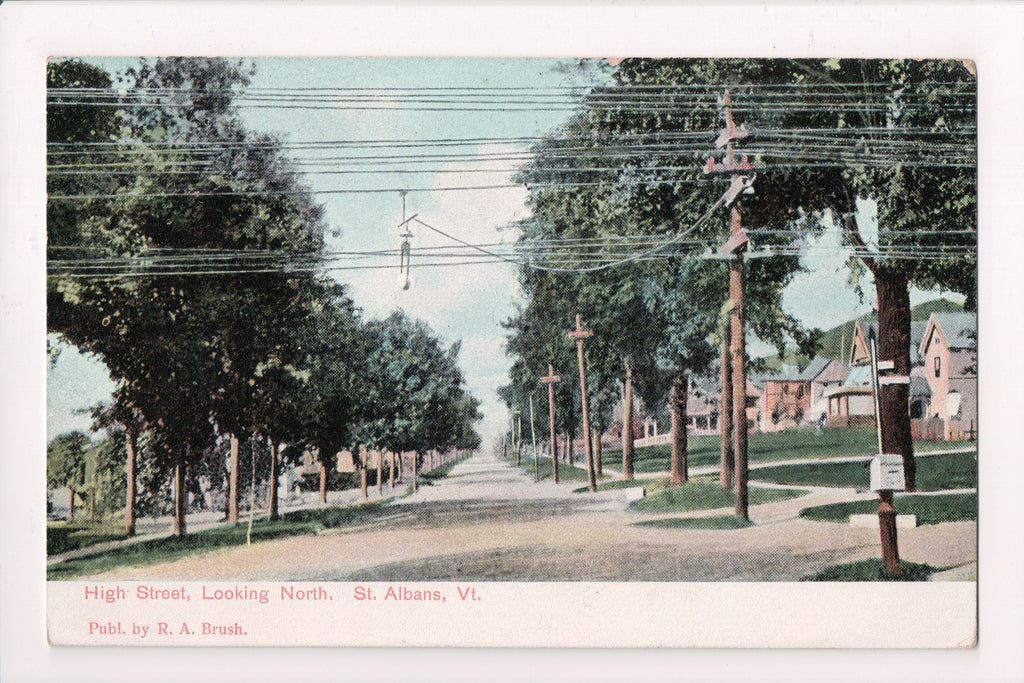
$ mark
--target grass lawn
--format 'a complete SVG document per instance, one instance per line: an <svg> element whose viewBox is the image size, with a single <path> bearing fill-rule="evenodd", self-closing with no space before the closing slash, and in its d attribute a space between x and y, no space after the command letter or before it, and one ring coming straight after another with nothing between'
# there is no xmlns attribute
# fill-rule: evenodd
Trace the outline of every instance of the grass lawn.
<svg viewBox="0 0 1024 683"><path fill-rule="evenodd" d="M901 573L895 577L889 577L884 574L884 567L881 559L870 559L861 561L830 567L812 576L804 577L802 581L927 581L930 575L942 569L923 564L901 561L900 565Z"/></svg>
<svg viewBox="0 0 1024 683"><path fill-rule="evenodd" d="M126 539L124 522L107 521L101 522L77 521L49 521L47 525L47 555L53 555L104 542Z"/></svg>
<svg viewBox="0 0 1024 683"><path fill-rule="evenodd" d="M206 529L179 537L173 536L130 544L83 558L68 560L48 568L47 580L57 580L104 571L115 567L157 563L220 548L246 544L247 524L236 525L227 525ZM267 517L258 518L253 525L252 542L264 541L289 536L314 533L322 529L333 528L364 522L391 513L386 507L389 499L351 506L302 510L282 514L277 522L270 522Z"/></svg>
<svg viewBox="0 0 1024 683"><path fill-rule="evenodd" d="M868 488L870 481L868 462L792 465L758 469L750 472L751 479L775 483ZM977 463L973 453L957 453L916 459L918 491L934 491L957 488L973 488L977 486Z"/></svg>
<svg viewBox="0 0 1024 683"><path fill-rule="evenodd" d="M895 507L898 514L913 514L917 516L918 524L924 525L955 521L977 520L977 494L973 493L923 496L917 495L897 495L895 499ZM814 520L846 523L851 514L867 514L878 513L878 500L859 501L812 507L802 510L800 516Z"/></svg>
<svg viewBox="0 0 1024 683"><path fill-rule="evenodd" d="M709 509L734 506L736 502L734 490L722 490L718 483L709 479L692 479L687 484L662 489L630 504L630 509L641 512L655 513ZM775 489L749 488L748 503L754 505L771 501L799 497L807 492L794 489Z"/></svg>
<svg viewBox="0 0 1024 683"><path fill-rule="evenodd" d="M571 465L559 460L559 481L588 481L588 473L585 465L581 467ZM553 471L551 458L538 458L539 479L553 479ZM535 471L532 457L528 460L524 457L519 467L530 476L534 476ZM608 476L606 475L597 477L598 481ZM514 457L510 462L515 465Z"/></svg>
<svg viewBox="0 0 1024 683"><path fill-rule="evenodd" d="M877 450L877 433L872 429L808 428L770 433L752 433L748 442L748 458L750 462L790 459L874 454ZM688 441L688 465L693 467L717 464L720 460L720 437L716 435L703 436L689 436ZM634 454L634 471L639 472L669 471L670 467L671 445L636 448ZM941 441L916 441L914 446L916 453L953 448L960 444ZM602 459L603 467L621 471L621 449L603 451Z"/></svg>
<svg viewBox="0 0 1024 683"><path fill-rule="evenodd" d="M687 518L670 518L644 521L633 524L635 526L655 527L685 529L708 529L725 530L741 528L752 526L752 522L737 516L717 516L713 517Z"/></svg>
<svg viewBox="0 0 1024 683"><path fill-rule="evenodd" d="M454 459L425 472L420 473L420 478L431 481L446 477L455 466L469 458L469 453L458 458Z"/></svg>

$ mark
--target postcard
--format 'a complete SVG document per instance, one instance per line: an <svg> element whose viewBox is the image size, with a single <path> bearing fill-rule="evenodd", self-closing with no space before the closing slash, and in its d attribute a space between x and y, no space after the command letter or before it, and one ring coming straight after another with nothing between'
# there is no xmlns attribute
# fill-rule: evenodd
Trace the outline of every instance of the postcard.
<svg viewBox="0 0 1024 683"><path fill-rule="evenodd" d="M957 585L953 631L904 635L904 646L964 646L973 643L977 500L977 365L976 68L968 60L762 59L79 58L47 63L48 627L52 644L269 644L282 642L277 622L305 621L286 644L374 644L371 623L406 615L406 643L418 645L697 645L679 632L622 637L615 620L561 638L537 629L515 636L485 628L497 605L537 604L537 622L620 591L683 600L694 585L742 582L751 591L768 582L952 581ZM332 633L323 622L343 615L356 629ZM804 645L833 645L817 634Z"/></svg>

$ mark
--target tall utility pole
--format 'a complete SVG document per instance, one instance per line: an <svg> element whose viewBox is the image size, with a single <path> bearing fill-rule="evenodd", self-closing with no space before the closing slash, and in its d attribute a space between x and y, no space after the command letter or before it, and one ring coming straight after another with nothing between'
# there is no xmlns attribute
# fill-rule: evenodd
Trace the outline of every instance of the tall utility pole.
<svg viewBox="0 0 1024 683"><path fill-rule="evenodd" d="M884 572L888 576L898 576L901 572L901 568L898 547L896 519L896 511L894 505L894 494L893 489L877 489L879 500L879 509L878 513ZM880 381L878 375L880 367L877 359L876 342L873 329L870 333L870 350L872 370L871 375L872 389L878 445L879 459L883 458L883 445L879 389ZM888 366L895 365L889 362Z"/></svg>
<svg viewBox="0 0 1024 683"><path fill-rule="evenodd" d="M575 314L576 328L568 333L577 343L578 357L581 387L581 398L583 418L584 438L587 451L587 461L589 485L591 492L597 492L597 487L595 473L594 452L591 437L590 423L584 348L584 340L593 335L593 331L582 327L582 314Z"/></svg>
<svg viewBox="0 0 1024 683"><path fill-rule="evenodd" d="M516 424L515 422L515 446L517 466L521 465L522 437L521 414L520 410L516 408L515 413Z"/></svg>
<svg viewBox="0 0 1024 683"><path fill-rule="evenodd" d="M539 380L548 386L549 409L550 431L550 443L554 483L559 483L556 423L554 384L561 381L561 377L554 374L553 365L549 363L548 375Z"/></svg>
<svg viewBox="0 0 1024 683"><path fill-rule="evenodd" d="M634 457L632 425L633 421L633 373L631 359L626 364L625 370L622 439L622 450L623 458L622 462L623 476L624 480L632 480L634 476L633 461Z"/></svg>
<svg viewBox="0 0 1024 683"><path fill-rule="evenodd" d="M730 349L732 377L733 445L735 467L736 515L748 520L748 485L745 346L744 327L744 267L743 256L748 240L742 226L740 203L741 196L753 192L754 169L745 156L737 164L735 153L734 141L749 136L747 129L735 125L732 114L730 92L726 90L722 101L726 126L715 142L717 148L726 147L725 163L717 166L712 158L708 160L705 172L710 173L727 173L730 177L730 186L723 198L731 213L731 237L720 249L720 254L730 256L730 300L731 304Z"/></svg>
<svg viewBox="0 0 1024 683"><path fill-rule="evenodd" d="M531 437L535 471L535 481L539 481L539 470L537 448L535 427L534 418L534 409L533 394L532 391L529 397L530 417Z"/></svg>
<svg viewBox="0 0 1024 683"><path fill-rule="evenodd" d="M732 372L730 350L730 339L728 334L723 334L721 344L721 381L722 389L719 410L719 429L721 436L721 458L720 481L721 488L727 490L733 488L734 468L735 463L732 440Z"/></svg>

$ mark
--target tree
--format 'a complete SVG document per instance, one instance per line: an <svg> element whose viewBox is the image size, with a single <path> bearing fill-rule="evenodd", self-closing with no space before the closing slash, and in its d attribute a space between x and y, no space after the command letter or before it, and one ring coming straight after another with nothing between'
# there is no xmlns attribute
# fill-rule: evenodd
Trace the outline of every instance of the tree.
<svg viewBox="0 0 1024 683"><path fill-rule="evenodd" d="M47 449L47 484L48 488L68 487L76 492L84 488L86 477L86 451L90 444L90 438L82 431L72 431L58 436L49 442Z"/></svg>
<svg viewBox="0 0 1024 683"><path fill-rule="evenodd" d="M172 58L146 62L127 72L128 96L116 119L122 145L95 147L108 164L114 159L128 170L76 175L80 190L50 199L55 206L81 195L93 197L77 212L53 212L50 235L62 235L60 247L75 247L105 256L131 256L135 271L109 279L80 278L75 274L50 278L48 290L48 327L84 351L97 354L123 386L124 394L154 431L162 450L158 460L174 472L176 499L176 532L183 533L188 467L214 440L212 416L234 427L238 412L267 404L268 391L253 390L256 375L271 387L291 371L280 344L273 338L273 316L288 311L296 293L288 278L220 277L221 288L210 288L207 280L187 271L149 275L146 265L155 250L184 250L185 258L201 265L197 252L254 249L302 252L318 249L322 243L321 213L288 169L276 140L248 133L231 108L232 89L248 82L242 66L225 60ZM262 334L241 335L234 332L239 325L238 304L257 298L263 306L251 330L263 323ZM216 155L198 164L192 155L196 144L211 143ZM116 184L118 192L102 192L92 185L97 177ZM54 182L63 181L60 169L51 165ZM78 130L82 127L63 125L56 130ZM69 140L72 150L83 140Z"/></svg>
<svg viewBox="0 0 1024 683"><path fill-rule="evenodd" d="M692 97L657 112L628 100L637 88L719 83L725 65L701 60L626 60L614 71L615 84L592 93L601 106L584 105L556 135L534 148L534 159L518 177L531 185L532 217L523 223L525 244L537 250L549 238L573 240L568 247L552 247L525 268L554 268L568 273L524 275L524 280L576 278L575 286L557 286L558 294L592 302L588 320L607 320L611 354L633 374L637 362L647 370L644 384L661 387L665 371L673 375L676 400L671 401L674 427L673 480L680 483L686 479L684 393L687 373L707 371L716 352L708 347L727 288L718 264L701 259L701 253L724 239L721 222L708 219L719 195L702 184L677 183L659 168L700 168L691 146L664 143L664 139L700 131L714 131L719 125L716 107L692 106ZM749 275L752 327L759 337L782 347L788 339L807 337L798 322L781 311L781 292L799 267L793 256L752 264ZM624 472L631 469L628 437L624 444ZM538 289L523 288L536 300Z"/></svg>

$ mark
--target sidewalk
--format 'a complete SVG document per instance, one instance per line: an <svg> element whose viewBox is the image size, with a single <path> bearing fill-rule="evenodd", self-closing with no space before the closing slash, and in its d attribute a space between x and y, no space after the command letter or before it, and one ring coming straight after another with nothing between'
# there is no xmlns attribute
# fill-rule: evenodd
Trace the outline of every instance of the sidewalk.
<svg viewBox="0 0 1024 683"><path fill-rule="evenodd" d="M136 523L136 534L130 538L91 545L47 557L47 566L58 564L67 560L85 557L112 549L172 536L173 516L139 517ZM306 509L351 505L359 502L380 500L402 495L411 484L407 482L395 485L393 489L385 482L380 494L376 486L368 489L368 498L364 499L360 488L327 492L327 503L321 503L317 493L304 493L299 496L279 501L279 513L284 513ZM207 511L190 512L186 516L186 530L192 532L229 525L223 511ZM249 511L240 511L238 526L248 525ZM255 518L264 517L268 514L268 509L258 507L255 511Z"/></svg>

